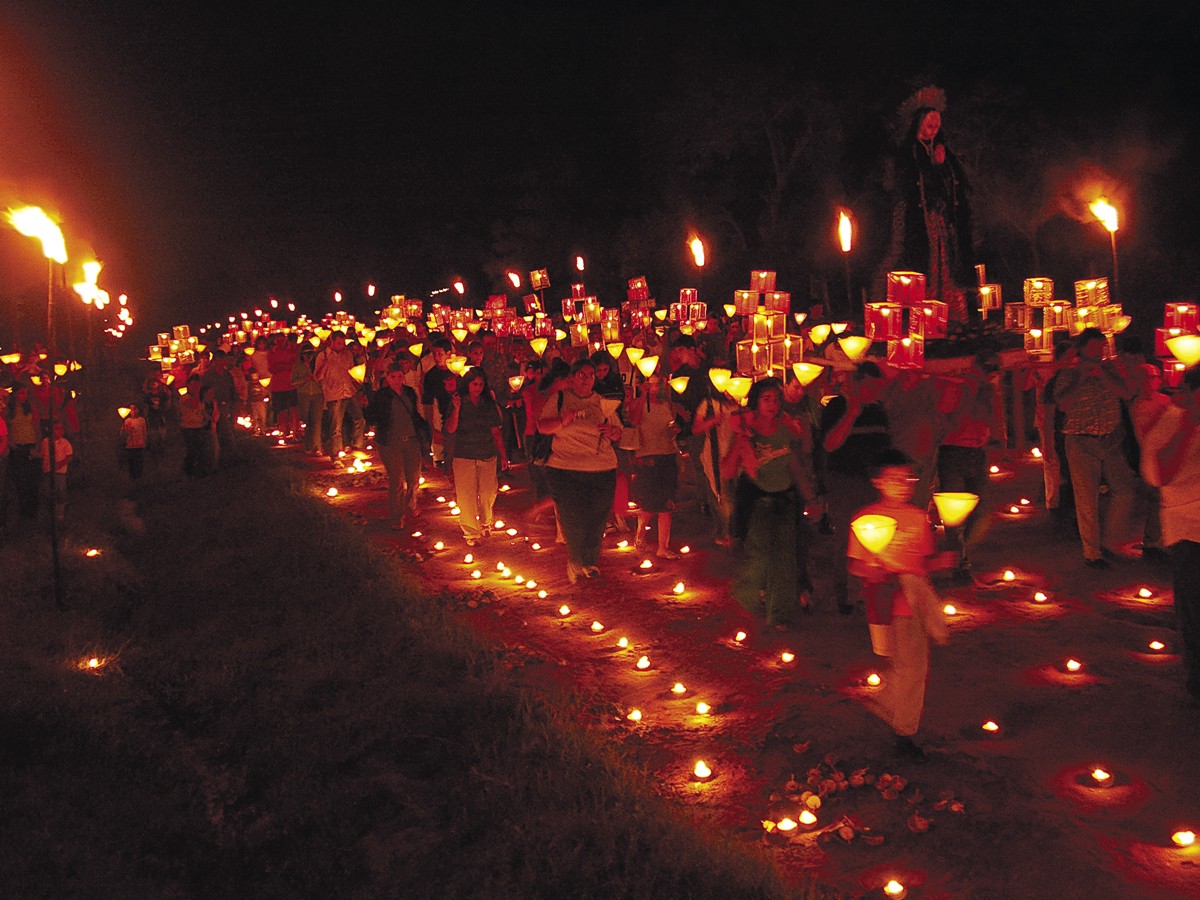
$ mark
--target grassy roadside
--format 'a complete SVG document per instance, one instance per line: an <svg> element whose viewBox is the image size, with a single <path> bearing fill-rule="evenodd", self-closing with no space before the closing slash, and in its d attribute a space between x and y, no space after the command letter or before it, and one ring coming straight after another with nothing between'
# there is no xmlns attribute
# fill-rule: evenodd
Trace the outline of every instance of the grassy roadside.
<svg viewBox="0 0 1200 900"><path fill-rule="evenodd" d="M511 685L493 654L446 616L438 598L423 596L397 562L369 550L359 532L306 489L299 471L250 446L222 473L192 484L178 479L176 451L138 487L145 535L124 532L113 513L128 481L100 451L88 462L87 487L73 495L63 555L70 611L54 612L44 535L10 537L0 552L9 597L0 610L0 676L7 687L0 697L0 877L8 896L195 896L682 897L788 896L768 862L746 847L695 831L654 794L644 776L580 728L571 698L542 702ZM97 675L73 669L75 659L116 655Z"/></svg>

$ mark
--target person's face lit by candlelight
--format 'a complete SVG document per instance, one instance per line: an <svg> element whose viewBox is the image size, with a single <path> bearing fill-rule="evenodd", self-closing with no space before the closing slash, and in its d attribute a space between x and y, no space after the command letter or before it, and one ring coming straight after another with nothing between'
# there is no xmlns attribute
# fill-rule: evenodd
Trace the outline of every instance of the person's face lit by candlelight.
<svg viewBox="0 0 1200 900"><path fill-rule="evenodd" d="M940 114L935 110L926 114L919 127L918 132L918 137L922 142L932 142L940 130L941 124L941 119Z"/></svg>

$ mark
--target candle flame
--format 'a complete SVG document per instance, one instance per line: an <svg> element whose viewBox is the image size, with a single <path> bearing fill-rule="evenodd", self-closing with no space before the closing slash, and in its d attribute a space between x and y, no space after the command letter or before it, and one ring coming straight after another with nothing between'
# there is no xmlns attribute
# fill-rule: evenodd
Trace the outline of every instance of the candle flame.
<svg viewBox="0 0 1200 900"><path fill-rule="evenodd" d="M990 732L995 732L999 731L999 725L992 720L988 720L981 726L983 730Z"/></svg>
<svg viewBox="0 0 1200 900"><path fill-rule="evenodd" d="M634 722L640 722L642 719L642 713L638 708L634 708L627 714L627 719Z"/></svg>
<svg viewBox="0 0 1200 900"><path fill-rule="evenodd" d="M695 765L693 771L697 778L704 779L711 777L712 771L704 760L698 760Z"/></svg>
<svg viewBox="0 0 1200 900"><path fill-rule="evenodd" d="M867 676L866 680L867 684L873 687L878 687L881 683L881 677L876 673L872 673Z"/></svg>
<svg viewBox="0 0 1200 900"><path fill-rule="evenodd" d="M644 655L639 658L636 664L636 668L643 670L647 669L650 665L650 661L648 657Z"/></svg>
<svg viewBox="0 0 1200 900"><path fill-rule="evenodd" d="M1103 784L1109 782L1113 776L1109 773L1101 768L1097 768L1092 771L1091 776L1097 783Z"/></svg>
<svg viewBox="0 0 1200 900"><path fill-rule="evenodd" d="M1172 840L1177 846L1184 847L1194 845L1196 838L1194 832L1187 830L1176 831L1172 836Z"/></svg>

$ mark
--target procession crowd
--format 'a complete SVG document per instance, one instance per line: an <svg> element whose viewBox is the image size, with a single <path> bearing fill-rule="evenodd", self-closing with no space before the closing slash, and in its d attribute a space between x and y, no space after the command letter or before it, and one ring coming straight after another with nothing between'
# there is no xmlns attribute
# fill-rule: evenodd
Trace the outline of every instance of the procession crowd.
<svg viewBox="0 0 1200 900"><path fill-rule="evenodd" d="M760 378L741 403L719 388L709 373L729 367L737 332L711 319L691 332L646 330L643 360L658 358L653 368L593 346L551 345L541 357L524 341L502 340L484 329L458 346L441 333L399 331L369 348L336 329L317 347L284 332L257 337L251 345L201 351L194 366L150 374L126 410L118 436L130 479L140 478L147 458L162 460L172 428L182 434L184 474L194 479L219 468L240 438L234 426L303 445L305 452L343 466L371 440L387 474L389 520L399 530L421 514L417 489L423 468L440 468L454 485L463 542L471 547L489 538L501 471L520 463L536 500L529 515L553 519L570 584L600 578L605 531L625 531L663 559L678 557L670 532L682 474L711 529L711 540L740 558L730 589L738 603L776 629L792 628L815 604L807 557L814 530L831 532L826 495L830 466L852 461L878 492L878 501L863 511L896 519L896 535L883 551L869 551L850 533L847 571L860 587L877 652L893 656L893 723L902 753L920 754L914 744L927 672L928 642L945 638L929 577L942 568L952 584L971 585L971 551L984 539L994 510L989 497L988 452L1012 427L1038 430L1045 474L1045 502L1063 526L1077 528L1084 565L1098 569L1135 554L1172 556L1189 691L1200 699L1200 599L1192 572L1200 571L1200 373L1193 367L1182 390L1165 395L1157 366L1131 340L1107 360L1105 335L1090 328L1059 347L1053 363L1019 369L1005 380L993 354L979 353L961 370L943 374L849 360L830 341L821 375L805 387L795 379ZM12 504L26 527L37 516L39 484L48 472L52 408L61 503L78 422L72 394L51 383L32 354L4 371L4 515ZM954 550L935 555L933 491L971 492L981 499L962 525L944 529ZM1007 422L1003 391L1033 392L1033 421ZM841 612L851 613L850 579L842 578L832 598Z"/></svg>

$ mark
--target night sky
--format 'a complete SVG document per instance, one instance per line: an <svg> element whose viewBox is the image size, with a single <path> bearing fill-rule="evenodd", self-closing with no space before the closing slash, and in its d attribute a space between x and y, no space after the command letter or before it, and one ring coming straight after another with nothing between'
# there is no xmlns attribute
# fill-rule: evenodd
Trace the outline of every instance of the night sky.
<svg viewBox="0 0 1200 900"><path fill-rule="evenodd" d="M202 5L17 1L0 15L0 200L43 204L61 214L75 258L88 242L108 266L101 285L129 292L147 330L262 304L268 295L292 299L310 313L326 307L335 288L357 297L371 280L387 293L423 295L462 274L476 300L501 289L502 268L547 268L564 293L576 251L589 258L588 284L610 302L620 298L624 278L645 273L664 299L691 278L683 246L689 223L710 237L713 263L705 278L706 300L722 303L752 264L786 272L799 295L814 277L840 276L840 262L820 249L829 223L816 214L840 199L860 202L869 249L871 172L884 150L889 117L914 86L930 80L948 91L946 127L952 146L1029 146L1040 138L1025 122L1047 122L1073 142L1069 158L1048 160L1074 172L1086 163L1103 173L1123 209L1121 283L1147 302L1195 295L1197 132L1189 107L1200 86L1194 61L1200 17L1190 4L775 4L591 3L451 4L437 11L412 4L331 4L315 11L247 3L235 11ZM733 83L731 74L805 88L840 111L829 173L796 187L795 258L767 260L752 236L736 247L732 236L760 214L761 190L738 160L749 152L726 134L739 131L707 97ZM1108 244L1064 197L1039 236L1044 273L996 234L984 240L983 258L1016 288L1025 275L1048 274L1064 280L1107 272ZM27 238L0 237L0 299L36 292L46 270ZM1009 111L990 134L956 134L955 103L982 94L1003 95ZM694 180L687 166L687 147L725 140ZM732 225L715 216L714 184L735 197Z"/></svg>

